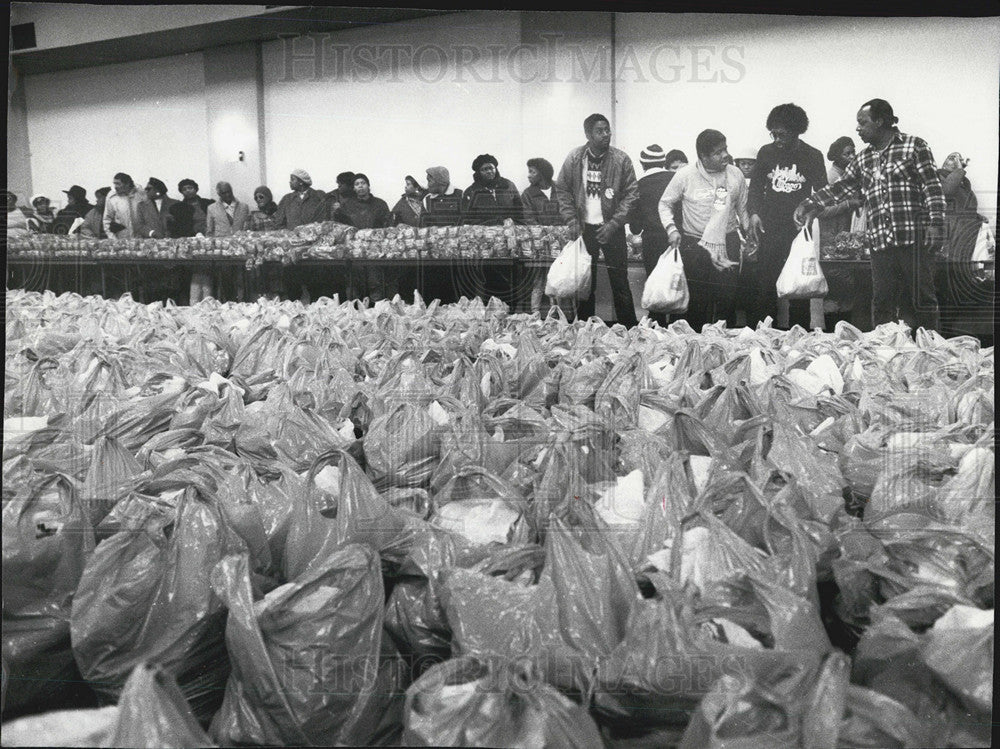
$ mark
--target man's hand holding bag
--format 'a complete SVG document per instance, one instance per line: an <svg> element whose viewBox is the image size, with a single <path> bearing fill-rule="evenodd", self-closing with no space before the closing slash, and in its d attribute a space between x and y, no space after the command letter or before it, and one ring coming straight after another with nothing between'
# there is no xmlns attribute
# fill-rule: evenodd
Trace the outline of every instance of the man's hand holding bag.
<svg viewBox="0 0 1000 749"><path fill-rule="evenodd" d="M568 243L553 262L547 276L545 294L558 299L574 298L578 300L585 300L590 296L591 274L591 258L586 249L582 235Z"/></svg>
<svg viewBox="0 0 1000 749"><path fill-rule="evenodd" d="M788 257L776 283L776 289L779 299L806 299L826 296L829 290L827 282L820 266L820 232L818 222L814 217L810 224L802 228L792 243Z"/></svg>

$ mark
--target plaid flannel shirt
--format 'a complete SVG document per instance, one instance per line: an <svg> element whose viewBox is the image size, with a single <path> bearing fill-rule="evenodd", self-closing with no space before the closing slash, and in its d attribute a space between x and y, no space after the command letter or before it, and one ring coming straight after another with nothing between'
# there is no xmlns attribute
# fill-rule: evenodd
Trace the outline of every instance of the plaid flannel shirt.
<svg viewBox="0 0 1000 749"><path fill-rule="evenodd" d="M930 148L924 140L897 131L884 151L869 146L849 162L841 179L816 192L804 201L806 209L832 207L850 198L862 198L867 215L867 236L873 252L892 246L913 246L917 244L918 232L928 225L943 227L946 201Z"/></svg>

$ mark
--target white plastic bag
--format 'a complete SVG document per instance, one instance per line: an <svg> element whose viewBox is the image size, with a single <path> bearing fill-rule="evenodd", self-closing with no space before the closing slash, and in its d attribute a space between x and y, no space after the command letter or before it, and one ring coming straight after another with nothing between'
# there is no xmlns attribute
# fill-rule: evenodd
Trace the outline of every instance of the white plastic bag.
<svg viewBox="0 0 1000 749"><path fill-rule="evenodd" d="M818 221L814 218L810 225L803 228L792 242L788 257L776 283L776 288L779 299L803 299L826 296L828 292L828 285L820 266L820 233Z"/></svg>
<svg viewBox="0 0 1000 749"><path fill-rule="evenodd" d="M994 261L995 257L996 242L988 222L984 221L980 226L975 246L972 254L971 261L979 263L984 263Z"/></svg>
<svg viewBox="0 0 1000 749"><path fill-rule="evenodd" d="M682 313L686 311L689 303L689 291L682 262L677 249L665 251L660 257L653 271L645 282L642 297L642 307L654 313Z"/></svg>
<svg viewBox="0 0 1000 749"><path fill-rule="evenodd" d="M867 220L864 208L859 208L852 211L852 215L850 229L850 233L861 233L866 231Z"/></svg>
<svg viewBox="0 0 1000 749"><path fill-rule="evenodd" d="M575 298L579 300L585 300L590 296L591 273L591 259L581 236L567 244L553 262L548 272L545 291L546 295L558 298Z"/></svg>

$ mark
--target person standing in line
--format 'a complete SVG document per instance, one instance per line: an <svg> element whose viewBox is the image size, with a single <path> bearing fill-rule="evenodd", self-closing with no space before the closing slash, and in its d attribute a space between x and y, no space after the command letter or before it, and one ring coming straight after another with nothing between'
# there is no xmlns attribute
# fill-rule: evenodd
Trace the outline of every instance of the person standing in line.
<svg viewBox="0 0 1000 749"><path fill-rule="evenodd" d="M327 193L327 215L330 220L336 220L335 215L341 208L344 202L355 197L354 184L356 175L352 172L348 171L338 174L336 179L338 187L334 190Z"/></svg>
<svg viewBox="0 0 1000 749"><path fill-rule="evenodd" d="M461 190L451 187L449 170L442 166L433 166L426 169L426 176L427 192L423 199L423 212L421 218L421 226L455 226L461 221L461 205L463 194Z"/></svg>
<svg viewBox="0 0 1000 749"><path fill-rule="evenodd" d="M464 191L461 206L462 223L472 225L501 225L507 218L519 223L524 223L524 209L520 193L511 181L501 176L498 169L498 160L490 154L481 154L474 159L472 166L475 181Z"/></svg>
<svg viewBox="0 0 1000 749"><path fill-rule="evenodd" d="M106 201L103 219L104 232L106 236L120 239L131 238L136 235L132 232L138 228L138 205L146 196L137 189L131 176L125 173L117 173L113 179L114 194L109 195Z"/></svg>
<svg viewBox="0 0 1000 749"><path fill-rule="evenodd" d="M194 180L187 178L178 182L178 189L184 198L170 208L173 219L173 231L177 237L205 237L207 229L207 216L208 208L214 201L198 195L199 186ZM213 286L210 268L204 264L198 264L192 272L189 295L189 304L193 305L213 295Z"/></svg>
<svg viewBox="0 0 1000 749"><path fill-rule="evenodd" d="M404 192L391 211L395 225L404 225L414 227L419 227L421 214L423 210L422 200L427 191L410 175L406 175L404 182Z"/></svg>
<svg viewBox="0 0 1000 749"><path fill-rule="evenodd" d="M277 228L273 219L278 207L273 198L273 194L269 188L263 185L255 188L254 197L255 209L250 213L250 231L269 231Z"/></svg>
<svg viewBox="0 0 1000 749"><path fill-rule="evenodd" d="M312 188L312 180L309 174L304 169L297 169L290 173L289 184L291 191L282 197L272 218L277 229L293 229L305 224L326 220L327 216L327 197L324 193Z"/></svg>
<svg viewBox="0 0 1000 749"><path fill-rule="evenodd" d="M29 229L34 233L42 233L49 234L53 233L53 226L55 218L51 206L51 202L49 198L40 194L32 197L31 202L33 211L28 218Z"/></svg>
<svg viewBox="0 0 1000 749"><path fill-rule="evenodd" d="M138 205L138 223L136 236L144 238L161 238L175 236L174 225L173 208L180 202L167 196L167 187L162 181L154 177L150 177L145 188L145 199Z"/></svg>
<svg viewBox="0 0 1000 749"><path fill-rule="evenodd" d="M850 231L855 213L860 213L862 202L858 199L853 199L824 210L820 217L821 235L831 239L843 231ZM839 180L843 175L847 165L856 155L854 141L849 136L842 136L833 142L828 149L827 158L831 163L827 170L827 182L832 184Z"/></svg>
<svg viewBox="0 0 1000 749"><path fill-rule="evenodd" d="M368 177L362 173L356 173L353 188L355 196L344 200L339 211L334 214L334 220L359 229L382 229L393 225L393 216L386 202L372 195ZM373 302L392 297L398 292L399 268L388 266L389 260L383 260L381 265L363 264L356 266L352 273L352 283L354 295L358 297L366 296Z"/></svg>
<svg viewBox="0 0 1000 749"><path fill-rule="evenodd" d="M696 162L677 171L665 189L659 204L659 219L668 236L669 247L679 249L690 292L688 311L682 316L694 330L700 332L703 325L727 318L731 312L737 286L741 242L737 230L748 225L746 180L742 171L732 164L725 136L717 130L709 129L701 132L696 139ZM679 208L683 228L678 228L675 215Z"/></svg>
<svg viewBox="0 0 1000 749"><path fill-rule="evenodd" d="M216 186L218 200L207 207L206 235L212 237L226 237L245 230L249 227L250 214L248 205L235 198L231 184L221 180ZM245 294L243 283L244 275L238 272L231 276L231 284L228 276L220 276L215 279L215 287L220 289L222 297L243 301Z"/></svg>
<svg viewBox="0 0 1000 749"><path fill-rule="evenodd" d="M648 279L668 245L668 237L659 217L659 203L666 188L676 172L668 169L667 155L657 143L646 147L640 154L640 163L644 171L643 176L638 180L639 197L629 222L632 233L641 237L641 250L645 272ZM668 325L668 313L648 312L650 319L662 326Z"/></svg>
<svg viewBox="0 0 1000 749"><path fill-rule="evenodd" d="M95 195L96 205L84 216L84 222L79 231L80 235L83 237L102 239L106 238L103 227L103 216L105 208L107 196L111 191L111 187L102 187L95 191Z"/></svg>
<svg viewBox="0 0 1000 749"><path fill-rule="evenodd" d="M632 162L626 153L610 145L611 131L610 122L605 116L595 113L583 120L587 143L574 149L567 155L555 184L562 218L570 230L571 238L582 237L591 259L591 287L588 299L578 302L575 319L587 319L594 315L598 257L603 254L607 267L617 322L629 327L637 325L633 300L628 280L627 248L624 227L639 197L638 184Z"/></svg>
<svg viewBox="0 0 1000 749"><path fill-rule="evenodd" d="M936 253L944 241L946 200L930 148L923 139L900 132L892 106L884 99L872 99L862 105L857 114L857 133L868 146L847 165L842 179L804 199L794 211L796 225L804 225L827 208L857 197L863 198L866 215L866 234L871 248L872 294L872 319L875 326L901 319L912 328L938 329L940 323L934 276Z"/></svg>
<svg viewBox="0 0 1000 749"><path fill-rule="evenodd" d="M787 260L792 243L799 231L792 217L800 199L827 185L827 177L822 153L799 138L808 128L809 122L805 110L792 103L775 106L767 116L766 125L774 143L764 145L758 152L751 176L748 197L748 210L750 214L750 238L758 244L757 261L758 297L753 323L768 317L780 320L776 283ZM824 328L821 298L816 311L804 300L790 301L787 324L792 322L792 314L804 316L810 309L809 329Z"/></svg>
<svg viewBox="0 0 1000 749"><path fill-rule="evenodd" d="M525 223L544 226L560 225L563 223L554 186L554 166L544 158L537 157L527 160L529 186L522 193L521 198L524 209ZM547 274L544 268L535 267L529 270L527 279L531 286L530 309L532 313L541 316Z"/></svg>
<svg viewBox="0 0 1000 749"><path fill-rule="evenodd" d="M74 185L68 190L63 191L67 198L67 205L56 214L53 228L55 234L69 234L74 225L78 228L86 215L93 207L86 198L87 190L80 185Z"/></svg>
<svg viewBox="0 0 1000 749"><path fill-rule="evenodd" d="M28 218L24 210L17 206L17 196L14 192L6 191L7 207L7 239L26 236L29 232Z"/></svg>

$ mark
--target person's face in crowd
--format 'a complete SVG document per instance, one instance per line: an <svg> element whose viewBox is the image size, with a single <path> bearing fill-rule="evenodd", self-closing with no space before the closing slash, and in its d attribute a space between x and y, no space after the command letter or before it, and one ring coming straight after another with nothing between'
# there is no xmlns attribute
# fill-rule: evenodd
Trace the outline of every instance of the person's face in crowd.
<svg viewBox="0 0 1000 749"><path fill-rule="evenodd" d="M157 188L150 184L145 187L145 193L149 200L155 200L160 198L161 196Z"/></svg>
<svg viewBox="0 0 1000 749"><path fill-rule="evenodd" d="M308 186L300 179L296 176L292 175L289 180L290 187L293 191L300 192L306 190Z"/></svg>
<svg viewBox="0 0 1000 749"><path fill-rule="evenodd" d="M534 166L528 167L528 181L530 185L534 186L538 185L543 181L542 176Z"/></svg>
<svg viewBox="0 0 1000 749"><path fill-rule="evenodd" d="M484 183L489 184L496 180L497 174L497 168L491 161L480 166L477 172L480 178Z"/></svg>
<svg viewBox="0 0 1000 749"><path fill-rule="evenodd" d="M353 196L355 193L353 183L344 181L346 182L338 182L338 191L344 196Z"/></svg>
<svg viewBox="0 0 1000 749"><path fill-rule="evenodd" d="M7 193L6 200L7 198L7 212L14 212L17 208L17 196L12 193Z"/></svg>
<svg viewBox="0 0 1000 749"><path fill-rule="evenodd" d="M772 138L776 146L782 150L790 148L794 146L798 138L796 134L792 132L786 127L781 125L776 125L770 132Z"/></svg>
<svg viewBox="0 0 1000 749"><path fill-rule="evenodd" d="M678 159L671 162L668 166L668 171L675 172L682 167L687 165L687 162L680 159Z"/></svg>
<svg viewBox="0 0 1000 749"><path fill-rule="evenodd" d="M370 187L367 181L363 179L356 179L354 183L354 190L356 197L363 200L368 198L370 195Z"/></svg>
<svg viewBox="0 0 1000 749"><path fill-rule="evenodd" d="M115 178L113 181L114 192L119 195L126 195L132 189L132 184L128 182Z"/></svg>
<svg viewBox="0 0 1000 749"><path fill-rule="evenodd" d="M265 207L268 202L268 200L265 194L259 192L254 195L254 199L257 206L261 210Z"/></svg>
<svg viewBox="0 0 1000 749"><path fill-rule="evenodd" d="M725 166L733 160L728 151L727 144L724 140L720 145L715 148L712 152L701 157L702 162L706 170L710 172L716 172L724 170Z"/></svg>
<svg viewBox="0 0 1000 749"><path fill-rule="evenodd" d="M597 153L601 153L607 150L610 146L611 134L610 124L605 121L598 121L593 127L588 137L588 144L591 150Z"/></svg>
<svg viewBox="0 0 1000 749"><path fill-rule="evenodd" d="M96 197L96 206L100 212L103 212L106 203L107 193L102 194L98 194Z"/></svg>
<svg viewBox="0 0 1000 749"><path fill-rule="evenodd" d="M50 202L48 198L40 198L33 202L34 207L40 214L47 214L50 210Z"/></svg>
<svg viewBox="0 0 1000 749"><path fill-rule="evenodd" d="M186 201L194 201L198 196L198 188L190 184L186 184L181 190L182 195Z"/></svg>
<svg viewBox="0 0 1000 749"><path fill-rule="evenodd" d="M217 191L220 198L223 202L229 204L233 202L234 198L233 192L231 186L228 184L223 183L217 186Z"/></svg>
<svg viewBox="0 0 1000 749"><path fill-rule="evenodd" d="M871 115L870 107L866 106L858 111L857 118L857 126L856 130L861 140L866 143L871 143L876 137L880 129L878 122L872 120Z"/></svg>
<svg viewBox="0 0 1000 749"><path fill-rule="evenodd" d="M844 166L854 158L856 154L855 146L852 144L848 144L842 149L839 159L839 165Z"/></svg>
<svg viewBox="0 0 1000 749"><path fill-rule="evenodd" d="M404 185L404 191L406 195L414 197L418 195L419 192L416 184L412 181L407 179Z"/></svg>

